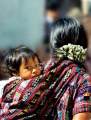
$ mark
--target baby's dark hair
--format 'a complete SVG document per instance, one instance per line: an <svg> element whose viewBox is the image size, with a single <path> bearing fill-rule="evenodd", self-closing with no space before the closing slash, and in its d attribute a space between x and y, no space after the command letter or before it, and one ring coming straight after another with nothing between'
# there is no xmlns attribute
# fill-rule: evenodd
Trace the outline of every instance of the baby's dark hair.
<svg viewBox="0 0 91 120"><path fill-rule="evenodd" d="M20 46L16 48L14 48L9 50L5 58L5 62L9 73L11 76L14 75L16 75L19 71L20 66L23 59L26 61L30 58L32 57L34 59L36 57L37 57L39 61L40 63L40 61L36 53L35 53L29 48L25 46Z"/></svg>

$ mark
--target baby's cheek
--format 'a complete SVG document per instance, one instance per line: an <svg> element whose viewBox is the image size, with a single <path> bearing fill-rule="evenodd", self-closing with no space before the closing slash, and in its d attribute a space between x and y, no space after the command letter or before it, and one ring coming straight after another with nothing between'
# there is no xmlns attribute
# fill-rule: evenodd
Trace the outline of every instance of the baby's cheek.
<svg viewBox="0 0 91 120"><path fill-rule="evenodd" d="M32 74L29 70L26 74L27 77L28 75L29 79L32 75Z"/></svg>
<svg viewBox="0 0 91 120"><path fill-rule="evenodd" d="M32 73L29 71L25 70L22 74L22 78L27 79L31 78L32 77Z"/></svg>
<svg viewBox="0 0 91 120"><path fill-rule="evenodd" d="M40 75L41 73L41 69L37 69L37 75Z"/></svg>
<svg viewBox="0 0 91 120"><path fill-rule="evenodd" d="M27 70L25 70L21 73L26 76L31 73Z"/></svg>

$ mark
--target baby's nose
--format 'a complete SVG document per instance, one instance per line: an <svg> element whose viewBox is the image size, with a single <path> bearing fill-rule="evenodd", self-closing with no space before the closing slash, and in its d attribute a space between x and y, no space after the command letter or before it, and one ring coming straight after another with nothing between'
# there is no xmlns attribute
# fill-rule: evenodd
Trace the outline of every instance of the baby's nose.
<svg viewBox="0 0 91 120"><path fill-rule="evenodd" d="M33 69L32 74L36 74L36 69Z"/></svg>

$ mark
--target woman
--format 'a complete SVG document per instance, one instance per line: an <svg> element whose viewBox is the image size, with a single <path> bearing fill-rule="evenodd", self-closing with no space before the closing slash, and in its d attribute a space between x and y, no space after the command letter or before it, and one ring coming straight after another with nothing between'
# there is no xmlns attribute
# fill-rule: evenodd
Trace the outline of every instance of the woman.
<svg viewBox="0 0 91 120"><path fill-rule="evenodd" d="M61 96L58 108L58 113L59 119L66 120L72 119L73 120L87 120L91 119L91 100L90 102L91 94L91 81L89 75L86 74L86 71L84 66L84 62L86 57L87 39L85 31L83 27L76 19L72 18L64 18L57 21L56 22L52 30L51 35L51 41L50 41L52 53L52 57L50 61L52 61L56 59L63 59L64 63L63 63L64 65L67 64L68 60L72 61L75 66L74 69L69 66L68 67L69 71L68 73L68 69L66 74L67 74L66 78L64 77L66 80L64 83L67 82L67 78L71 76L69 74L75 76L69 80L71 80L69 84L66 86L66 90L61 88L63 90L64 90L62 97ZM79 75L79 73L82 78L80 81ZM67 68L66 66L64 70ZM76 71L77 73L76 75L75 73ZM70 70L71 68L71 72ZM75 75L73 75L74 73ZM72 92L73 90L73 94ZM85 80L87 81L84 81Z"/></svg>
<svg viewBox="0 0 91 120"><path fill-rule="evenodd" d="M14 120L18 119L25 120L23 119L36 120L90 120L91 116L91 83L90 76L87 74L83 64L85 60L86 56L86 52L87 42L84 36L85 36L83 27L80 24L76 19L72 18L62 18L56 22L52 30L51 34L51 38L50 42L51 46L51 59L49 62L42 75L31 80L24 81L19 83L15 82L14 81L5 86L2 101L0 115L1 113L1 120L3 119L8 120Z"/></svg>

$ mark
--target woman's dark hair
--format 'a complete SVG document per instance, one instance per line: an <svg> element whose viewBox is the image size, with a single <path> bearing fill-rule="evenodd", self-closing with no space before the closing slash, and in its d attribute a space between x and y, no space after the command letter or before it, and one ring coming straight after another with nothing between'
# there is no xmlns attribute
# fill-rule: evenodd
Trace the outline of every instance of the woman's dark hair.
<svg viewBox="0 0 91 120"><path fill-rule="evenodd" d="M38 56L29 48L25 46L19 46L19 47L12 49L9 50L5 58L5 62L9 73L11 75L17 74L19 71L20 66L23 59L26 61L31 57L34 59L36 56L38 59L39 60Z"/></svg>
<svg viewBox="0 0 91 120"><path fill-rule="evenodd" d="M58 20L54 23L51 33L51 35L50 42L51 46L53 49L58 48L64 45L66 45L70 43L76 45L80 45L84 47L82 48L87 48L87 38L86 33L84 28L77 19L73 18L62 18Z"/></svg>

